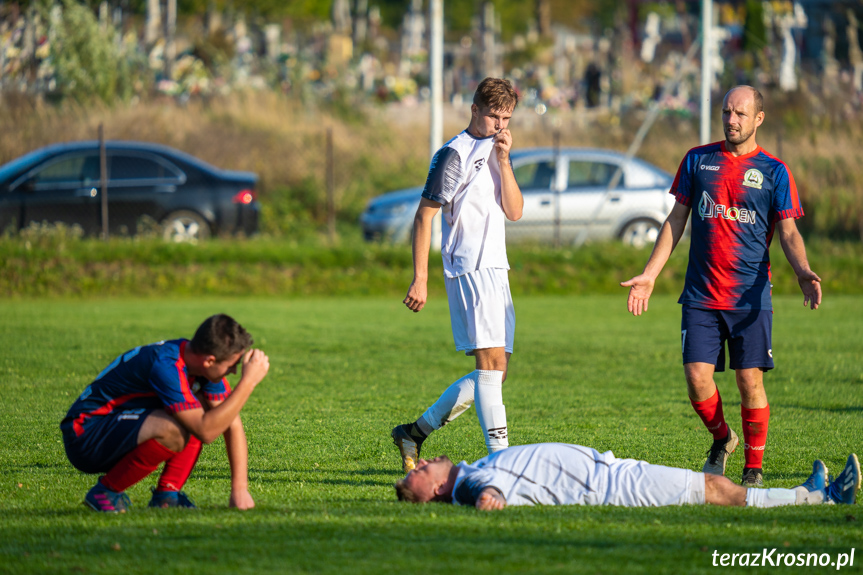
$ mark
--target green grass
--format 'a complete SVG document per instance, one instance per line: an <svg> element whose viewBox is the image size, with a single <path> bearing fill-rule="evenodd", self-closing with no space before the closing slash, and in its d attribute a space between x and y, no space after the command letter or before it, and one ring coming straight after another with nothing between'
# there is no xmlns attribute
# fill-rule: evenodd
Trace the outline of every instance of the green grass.
<svg viewBox="0 0 863 575"><path fill-rule="evenodd" d="M777 547L779 553L846 553L857 546L854 573L863 563L863 516L857 507L793 507L771 510L706 507L643 509L605 508L511 508L492 515L441 504L414 506L397 503L391 485L402 473L388 434L393 425L414 419L452 381L473 368L471 360L453 351L445 302L438 296L418 315L411 314L394 298L254 298L26 300L0 301L0 470L0 572L7 573L541 573L672 573L712 571L712 551L741 553ZM99 516L80 505L94 478L75 471L65 459L57 423L89 380L118 354L141 343L190 334L204 317L222 310L243 322L271 358L271 372L242 411L250 442L251 491L258 507L245 513L227 509L229 472L221 441L207 447L186 489L201 508L196 512L146 509L151 478L130 489L134 510L122 516ZM679 308L670 295L655 298L647 315L638 319L625 314L625 292L614 296L519 296L516 347L504 393L513 444L550 441L579 443L656 463L699 469L710 440L686 399L679 354ZM837 472L851 451L863 454L863 352L863 297L829 296L817 312L809 312L798 296L777 298L773 347L778 368L765 377L772 415L764 468L767 486L792 486L804 481L816 456ZM423 453L472 460L485 454L473 409L427 441ZM740 432L739 403L731 373L716 376L731 425ZM729 476L738 478L744 461L739 451L730 459Z"/></svg>
<svg viewBox="0 0 863 575"><path fill-rule="evenodd" d="M295 241L264 236L247 239L215 239L196 245L166 243L154 237L113 238L108 242L77 237L68 227L34 226L19 234L0 235L0 297L103 296L191 297L203 294L225 296L394 295L405 294L412 274L411 246L363 242L358 228L345 227L335 244L320 238ZM607 294L620 292L619 283L642 271L652 248L635 249L616 242L588 244L578 249L568 246L555 250L546 246L512 245L507 252L513 272L510 279L514 295L537 294ZM863 294L863 243L831 241L815 238L806 243L813 269L822 277L825 294ZM687 241L678 246L656 283L657 293L679 294L685 274L689 248ZM773 242L771 252L774 294L799 294L799 286L777 240ZM430 277L442 277L442 263L440 253L430 254ZM430 282L431 293L443 295L443 281Z"/></svg>

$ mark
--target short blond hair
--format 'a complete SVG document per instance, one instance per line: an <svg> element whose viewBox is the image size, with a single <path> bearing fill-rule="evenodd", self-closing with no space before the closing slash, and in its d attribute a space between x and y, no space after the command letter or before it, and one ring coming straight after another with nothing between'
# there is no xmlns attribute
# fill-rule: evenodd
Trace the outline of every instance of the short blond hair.
<svg viewBox="0 0 863 575"><path fill-rule="evenodd" d="M487 107L492 110L514 110L518 103L519 99L518 95L510 82L507 79L487 77L478 86L473 99L473 103L479 107Z"/></svg>
<svg viewBox="0 0 863 575"><path fill-rule="evenodd" d="M394 485L398 500L413 503L419 503L419 498L416 493L409 488L405 480L406 479L399 479Z"/></svg>

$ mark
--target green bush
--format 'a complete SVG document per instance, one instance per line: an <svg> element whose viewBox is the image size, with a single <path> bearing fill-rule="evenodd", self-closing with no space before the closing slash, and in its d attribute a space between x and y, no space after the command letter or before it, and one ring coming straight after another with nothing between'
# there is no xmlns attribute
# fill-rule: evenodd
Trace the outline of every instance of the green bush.
<svg viewBox="0 0 863 575"><path fill-rule="evenodd" d="M51 44L51 56L57 82L57 90L64 97L69 97L81 102L98 99L110 105L118 100L128 100L133 91L133 70L136 60L128 55L122 44L117 41L118 35L110 24L101 25L90 9L74 0L64 0L61 17L54 29L55 36Z"/></svg>

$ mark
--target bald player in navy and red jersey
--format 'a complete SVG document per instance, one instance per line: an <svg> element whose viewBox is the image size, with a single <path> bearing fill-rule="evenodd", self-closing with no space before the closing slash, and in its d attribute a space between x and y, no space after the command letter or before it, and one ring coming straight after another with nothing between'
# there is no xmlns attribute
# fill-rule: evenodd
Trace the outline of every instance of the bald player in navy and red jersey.
<svg viewBox="0 0 863 575"><path fill-rule="evenodd" d="M689 260L684 289L679 301L683 306L681 331L683 360L690 401L714 439L702 471L723 476L727 459L738 445L738 437L725 421L721 398L713 378L714 371L725 371L725 344L740 394L745 458L742 484L749 486L763 485L762 465L770 412L763 384L763 372L773 368L771 278L769 247L776 230L787 258L797 276L805 301L814 311L821 303L820 279L809 267L803 242L794 220L804 215L793 178L785 163L763 151L754 138L764 119L763 98L755 88L738 85L724 97L722 117L726 140L691 149L683 160L670 190L677 202L665 222L643 273L620 285L630 287L628 310L637 316L646 311L655 280L680 239L692 212Z"/></svg>
<svg viewBox="0 0 863 575"><path fill-rule="evenodd" d="M192 340L178 339L139 346L120 355L95 378L74 403L60 425L68 458L77 469L86 473L104 473L85 497L85 503L99 512L125 512L130 504L124 490L143 479L165 463L150 503L151 507L195 507L181 490L197 462L203 443L208 443L224 433L232 477L230 506L247 509L255 505L248 491L246 437L238 414L251 392L268 372L268 358L259 350L251 350L252 338L240 324L227 315L219 314L207 319L197 330ZM244 374L233 391L225 376L235 372L241 362Z"/></svg>

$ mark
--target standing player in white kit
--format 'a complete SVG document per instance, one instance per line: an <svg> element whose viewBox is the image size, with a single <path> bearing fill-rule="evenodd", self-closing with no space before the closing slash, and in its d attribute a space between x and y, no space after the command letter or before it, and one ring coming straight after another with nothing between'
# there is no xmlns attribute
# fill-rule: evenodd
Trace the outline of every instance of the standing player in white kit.
<svg viewBox="0 0 863 575"><path fill-rule="evenodd" d="M414 312L419 312L427 302L428 257L433 217L442 209L442 257L454 339L457 350L476 357L476 369L453 383L427 411L414 422L395 427L391 435L400 452L405 472L415 468L422 443L429 434L457 417L475 402L489 455L508 446L506 415L502 397L502 386L513 349L515 318L508 280L508 263L505 244L505 219L516 221L522 216L523 198L514 176L510 159L512 136L507 127L519 98L508 80L487 78L478 85L471 108L472 117L468 128L445 144L434 156L415 220L413 245L414 277L403 303Z"/></svg>

